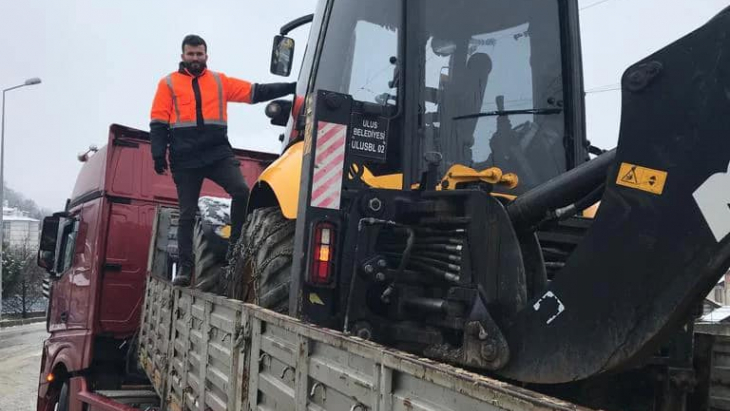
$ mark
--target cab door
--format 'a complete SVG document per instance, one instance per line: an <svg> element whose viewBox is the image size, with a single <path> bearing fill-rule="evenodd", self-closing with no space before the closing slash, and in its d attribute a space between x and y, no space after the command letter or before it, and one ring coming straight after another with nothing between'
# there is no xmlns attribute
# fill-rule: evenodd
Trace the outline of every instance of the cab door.
<svg viewBox="0 0 730 411"><path fill-rule="evenodd" d="M138 327L143 301L146 276L146 270L152 226L156 208L154 204L130 202L111 202L106 237L106 245L103 259L100 263L101 293L99 313L99 322L101 331L121 336L133 333Z"/></svg>
<svg viewBox="0 0 730 411"><path fill-rule="evenodd" d="M55 253L56 257L54 264L55 277L52 289L48 319L48 329L50 332L63 330L67 329L70 314L71 284L76 246L76 241L80 222L78 218L75 217L71 218L62 218L59 222L58 234Z"/></svg>

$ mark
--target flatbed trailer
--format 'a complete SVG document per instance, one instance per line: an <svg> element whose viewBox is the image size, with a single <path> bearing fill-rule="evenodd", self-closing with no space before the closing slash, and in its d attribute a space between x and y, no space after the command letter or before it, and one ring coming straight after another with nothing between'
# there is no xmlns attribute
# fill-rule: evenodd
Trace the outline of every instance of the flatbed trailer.
<svg viewBox="0 0 730 411"><path fill-rule="evenodd" d="M166 276L166 240L169 236L156 234L151 256L139 340L139 360L161 400L160 408L167 410L282 410L339 411L394 410L565 411L590 410L573 404L455 367L409 354L349 335L304 323L291 317L236 300L187 288L172 287ZM175 220L175 209L160 207L154 233L167 233Z"/></svg>

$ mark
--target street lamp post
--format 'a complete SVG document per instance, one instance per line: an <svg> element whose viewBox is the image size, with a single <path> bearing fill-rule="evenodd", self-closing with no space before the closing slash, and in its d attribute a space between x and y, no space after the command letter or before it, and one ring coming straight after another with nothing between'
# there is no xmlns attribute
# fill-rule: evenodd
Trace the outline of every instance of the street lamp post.
<svg viewBox="0 0 730 411"><path fill-rule="evenodd" d="M3 174L4 166L4 150L5 114L5 96L6 92L23 87L39 84L41 83L41 79L36 77L27 79L23 84L10 87L2 90L2 114L0 122L0 203L0 207L3 207L3 212L0 212L0 320L2 317L2 275L3 267L2 256L4 252L3 240L4 230L4 178Z"/></svg>

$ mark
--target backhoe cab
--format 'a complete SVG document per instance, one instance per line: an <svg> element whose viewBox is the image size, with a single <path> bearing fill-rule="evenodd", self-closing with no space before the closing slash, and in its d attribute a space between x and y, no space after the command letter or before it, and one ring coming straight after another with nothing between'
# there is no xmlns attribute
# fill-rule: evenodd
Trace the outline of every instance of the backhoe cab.
<svg viewBox="0 0 730 411"><path fill-rule="evenodd" d="M302 162L296 221L288 230L293 239L273 237L281 252L288 240L294 247L275 272L254 264L244 267L244 278L255 279L257 302L284 310L289 272L293 273L288 304L290 315L430 357L527 383L554 384L584 380L644 363L684 325L691 327L693 311L730 263L726 202L718 193L730 161L730 119L725 91L730 89L729 14L727 10L698 30L627 69L622 81L623 114L618 148L589 161L585 132L577 0L461 0L455 1L323 0L317 8L299 80L299 93L285 132L287 148L301 144ZM288 73L294 44L277 37L271 72ZM265 228L268 214L282 227L282 214L265 208L255 211L253 221ZM671 361L678 370L691 374L691 340L688 355ZM601 199L601 206L595 219L582 218L579 213ZM257 261L266 261L267 251L253 250Z"/></svg>

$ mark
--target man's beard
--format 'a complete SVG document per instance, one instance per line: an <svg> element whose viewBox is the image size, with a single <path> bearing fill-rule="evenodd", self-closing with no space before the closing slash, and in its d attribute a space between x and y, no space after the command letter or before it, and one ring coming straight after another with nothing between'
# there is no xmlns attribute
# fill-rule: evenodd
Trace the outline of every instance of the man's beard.
<svg viewBox="0 0 730 411"><path fill-rule="evenodd" d="M183 66L192 74L194 75L198 75L202 73L206 68L207 67L205 62L183 62Z"/></svg>

